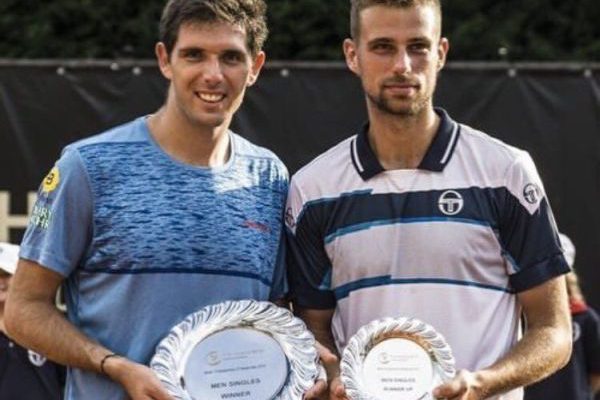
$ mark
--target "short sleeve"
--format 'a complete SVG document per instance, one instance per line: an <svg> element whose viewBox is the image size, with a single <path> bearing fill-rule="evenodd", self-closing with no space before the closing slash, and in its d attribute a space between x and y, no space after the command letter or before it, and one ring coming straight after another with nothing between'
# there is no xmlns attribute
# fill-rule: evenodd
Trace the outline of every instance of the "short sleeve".
<svg viewBox="0 0 600 400"><path fill-rule="evenodd" d="M39 188L36 201L20 248L20 257L37 263L66 277L78 266L83 258L91 236L92 224L92 197L88 178L83 163L79 154L75 149L67 148L55 165L43 180Z"/></svg>
<svg viewBox="0 0 600 400"><path fill-rule="evenodd" d="M331 264L324 247L324 222L314 207L304 201L301 190L294 178L292 178L289 191L285 217L287 244L287 263L291 297L295 304L305 308L322 309L334 308L336 304L335 296L331 288Z"/></svg>
<svg viewBox="0 0 600 400"><path fill-rule="evenodd" d="M519 292L532 288L545 282L570 270L563 255L554 218L540 178L531 157L525 152L521 152L506 174L506 183L507 191L501 205L500 236L506 257L511 265L510 282L515 291Z"/></svg>

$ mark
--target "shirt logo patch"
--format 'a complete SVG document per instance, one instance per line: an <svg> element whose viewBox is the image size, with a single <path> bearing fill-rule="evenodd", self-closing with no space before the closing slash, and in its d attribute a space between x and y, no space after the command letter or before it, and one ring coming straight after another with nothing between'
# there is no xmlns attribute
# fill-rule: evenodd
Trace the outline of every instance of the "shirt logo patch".
<svg viewBox="0 0 600 400"><path fill-rule="evenodd" d="M526 201L531 204L535 204L540 200L541 196L541 191L539 187L535 184L531 183L525 186L523 190L523 195Z"/></svg>
<svg viewBox="0 0 600 400"><path fill-rule="evenodd" d="M287 226L291 229L293 229L294 228L296 224L294 216L291 207L289 207L286 209L285 216L285 221Z"/></svg>
<svg viewBox="0 0 600 400"><path fill-rule="evenodd" d="M264 233L270 233L271 230L269 226L260 222L251 220L245 220L243 224L244 227L248 228Z"/></svg>
<svg viewBox="0 0 600 400"><path fill-rule="evenodd" d="M40 367L44 365L47 359L43 356L37 353L30 350L28 350L28 357L30 362L34 365L38 367Z"/></svg>
<svg viewBox="0 0 600 400"><path fill-rule="evenodd" d="M462 196L457 192L453 190L448 190L442 193L438 201L438 206L440 210L443 214L451 216L459 213L463 209L464 205L464 201Z"/></svg>
<svg viewBox="0 0 600 400"><path fill-rule="evenodd" d="M574 342L575 342L580 338L581 334L581 328L579 324L577 322L573 321L572 323L573 341Z"/></svg>
<svg viewBox="0 0 600 400"><path fill-rule="evenodd" d="M42 183L42 191L47 194L55 190L60 182L60 173L58 168L54 167L48 174L44 179Z"/></svg>
<svg viewBox="0 0 600 400"><path fill-rule="evenodd" d="M51 209L47 206L36 204L33 209L30 219L30 225L42 229L46 229L49 227L52 217L52 213Z"/></svg>

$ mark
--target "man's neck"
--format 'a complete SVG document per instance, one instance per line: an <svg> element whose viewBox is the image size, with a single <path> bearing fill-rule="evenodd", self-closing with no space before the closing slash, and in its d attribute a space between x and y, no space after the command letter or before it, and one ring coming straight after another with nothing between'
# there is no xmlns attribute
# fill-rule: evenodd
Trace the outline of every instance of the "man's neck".
<svg viewBox="0 0 600 400"><path fill-rule="evenodd" d="M174 111L167 105L148 118L148 126L152 135L160 147L173 158L187 164L206 167L215 167L225 164L231 155L228 129L230 120L217 127L205 127L193 124L185 117Z"/></svg>
<svg viewBox="0 0 600 400"><path fill-rule="evenodd" d="M0 304L0 332L6 332L5 329L3 314L4 314L4 303Z"/></svg>
<svg viewBox="0 0 600 400"><path fill-rule="evenodd" d="M370 125L369 132L369 142L380 163L386 170L403 169L415 169L419 166L431 144L439 127L440 119L431 106L419 114L412 116L401 116L384 113L378 110L369 110Z"/></svg>

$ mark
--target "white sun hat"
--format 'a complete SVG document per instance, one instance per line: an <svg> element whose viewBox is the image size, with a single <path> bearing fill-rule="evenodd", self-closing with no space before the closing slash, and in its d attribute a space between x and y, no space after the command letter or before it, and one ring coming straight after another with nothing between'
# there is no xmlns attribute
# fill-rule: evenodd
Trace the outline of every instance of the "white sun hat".
<svg viewBox="0 0 600 400"><path fill-rule="evenodd" d="M0 269L1 269L13 275L16 269L18 260L19 246L7 243L0 242Z"/></svg>

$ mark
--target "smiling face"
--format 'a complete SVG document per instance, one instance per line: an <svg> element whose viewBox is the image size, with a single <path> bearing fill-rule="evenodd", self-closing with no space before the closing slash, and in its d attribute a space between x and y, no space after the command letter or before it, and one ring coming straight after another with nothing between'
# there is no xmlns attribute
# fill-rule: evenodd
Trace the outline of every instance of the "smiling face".
<svg viewBox="0 0 600 400"><path fill-rule="evenodd" d="M434 8L430 6L396 7L377 5L362 10L359 17L360 31L359 37L344 41L344 50L349 68L360 77L366 95L368 108L373 111L402 116L418 115L424 110L432 107L432 99L435 89L438 72L444 65L449 45L445 38L440 38L440 19Z"/></svg>
<svg viewBox="0 0 600 400"><path fill-rule="evenodd" d="M188 23L180 26L176 42L170 57L163 43L158 43L156 50L160 68L164 76L171 81L167 111L176 113L190 124L203 128L211 129L229 125L232 117L241 104L246 88L254 83L264 62L264 52L259 52L254 58L248 49L246 34L242 27L224 22L212 23Z"/></svg>

